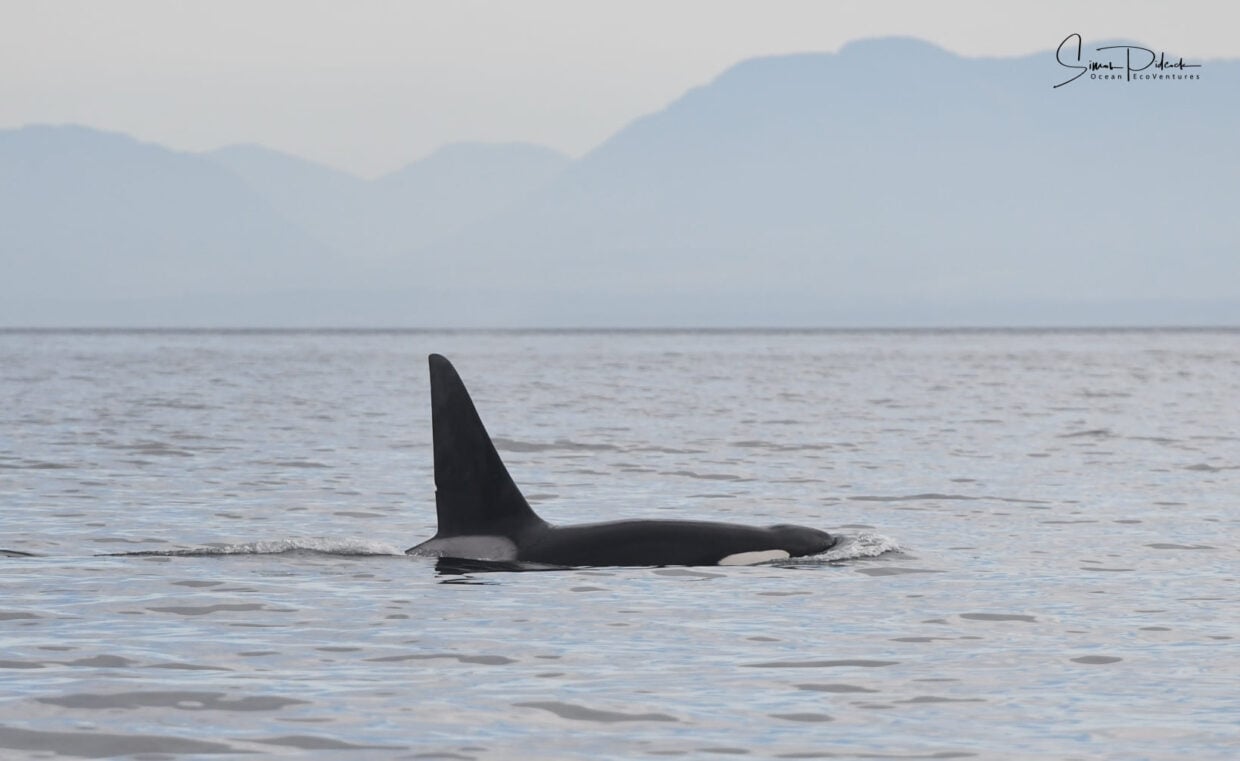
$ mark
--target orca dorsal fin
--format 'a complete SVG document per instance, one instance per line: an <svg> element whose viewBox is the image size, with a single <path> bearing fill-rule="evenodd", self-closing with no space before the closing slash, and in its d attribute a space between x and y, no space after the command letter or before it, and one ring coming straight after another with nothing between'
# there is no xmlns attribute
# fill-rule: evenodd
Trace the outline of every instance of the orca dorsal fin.
<svg viewBox="0 0 1240 761"><path fill-rule="evenodd" d="M511 477L496 450L457 371L445 357L433 353L429 357L438 537L470 535L495 535L512 537L525 528L544 523L533 511Z"/></svg>

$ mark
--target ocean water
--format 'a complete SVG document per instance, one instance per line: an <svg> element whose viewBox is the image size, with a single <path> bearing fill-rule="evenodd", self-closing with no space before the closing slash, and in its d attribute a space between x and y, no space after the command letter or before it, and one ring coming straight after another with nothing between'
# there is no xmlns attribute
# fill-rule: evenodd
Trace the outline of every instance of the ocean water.
<svg viewBox="0 0 1240 761"><path fill-rule="evenodd" d="M1001 332L38 332L0 332L0 759L282 757L347 759L940 758L1019 759L1230 759L1240 757L1240 333L1232 331ZM426 353L453 358L512 473L540 514L555 522L668 517L814 525L847 537L826 557L741 568L605 568L517 573L445 568L402 551L435 533Z"/></svg>

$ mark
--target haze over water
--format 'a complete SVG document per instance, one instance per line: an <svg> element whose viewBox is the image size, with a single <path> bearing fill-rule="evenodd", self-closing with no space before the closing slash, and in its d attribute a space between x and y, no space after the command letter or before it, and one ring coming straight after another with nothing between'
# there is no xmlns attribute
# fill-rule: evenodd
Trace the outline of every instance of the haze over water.
<svg viewBox="0 0 1240 761"><path fill-rule="evenodd" d="M1232 758L1238 743L1237 548L1240 544L1240 332L1219 331L725 332L0 332L0 548L36 555L0 558L0 757L13 758L148 756L195 758L227 753L324 758L993 758ZM542 516L557 523L660 516L813 525L848 536L847 552L794 563L746 568L588 569L531 573L437 572L433 561L400 553L435 532L426 355L435 350L454 360L513 475ZM101 553L206 549L217 555L99 557Z"/></svg>

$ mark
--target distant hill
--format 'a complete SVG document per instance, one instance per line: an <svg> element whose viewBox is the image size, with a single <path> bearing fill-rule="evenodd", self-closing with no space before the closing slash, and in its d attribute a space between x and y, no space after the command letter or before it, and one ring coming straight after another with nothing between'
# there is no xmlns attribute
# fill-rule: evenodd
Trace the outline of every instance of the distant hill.
<svg viewBox="0 0 1240 761"><path fill-rule="evenodd" d="M578 161L529 145L455 145L384 178L365 180L253 145L192 156L79 127L0 131L0 324L128 323L414 325L819 325L1240 324L1240 99L1240 62L1204 61L1197 81L1080 81L1052 88L1073 73L1057 65L1051 52L1018 58L965 58L913 39L855 42L837 52L746 60L654 114L641 117Z"/></svg>
<svg viewBox="0 0 1240 761"><path fill-rule="evenodd" d="M502 261L509 281L563 295L528 304L531 322L570 320L582 301L592 305L600 322L622 313L632 322L767 324L985 324L1240 321L1240 216L1232 211L1240 200L1240 64L1208 61L1202 82L1079 82L1053 89L1065 77L1050 53L1015 59L965 59L920 41L896 39L853 43L837 53L785 56L743 62L656 114L638 120L579 161L551 185L494 223L456 240L452 260L472 260L492 270Z"/></svg>
<svg viewBox="0 0 1240 761"><path fill-rule="evenodd" d="M177 152L122 135L75 126L34 126L0 132L0 308L0 325L252 325L400 324L410 308L426 308L439 297L435 287L416 276L416 250L494 213L546 181L570 161L554 151L530 145L459 144L450 146L391 175L370 181L258 146L235 146L200 155ZM406 281L394 282L390 274L399 268Z"/></svg>
<svg viewBox="0 0 1240 761"><path fill-rule="evenodd" d="M567 157L544 147L527 144L456 143L398 171L370 181L258 146L231 146L204 155L229 170L261 194L282 215L327 244L368 261L389 261L431 244L497 212L540 187L571 163Z"/></svg>
<svg viewBox="0 0 1240 761"><path fill-rule="evenodd" d="M204 160L117 135L76 127L36 127L0 133L0 262L7 276L0 280L0 292L5 299L46 296L68 301L93 298L125 299L196 292L255 292L285 285L304 286L312 271L340 270L335 255L273 213L265 199L232 174Z"/></svg>
<svg viewBox="0 0 1240 761"><path fill-rule="evenodd" d="M338 251L351 252L359 248L369 253L371 243L369 235L373 227L369 211L369 183L356 176L258 145L236 145L201 154L201 158L224 169L242 181L267 202L272 210L316 239Z"/></svg>

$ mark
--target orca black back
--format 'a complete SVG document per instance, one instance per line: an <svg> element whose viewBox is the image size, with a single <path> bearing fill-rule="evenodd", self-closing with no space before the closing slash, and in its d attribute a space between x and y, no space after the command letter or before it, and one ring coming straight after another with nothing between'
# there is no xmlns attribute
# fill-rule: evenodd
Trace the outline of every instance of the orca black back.
<svg viewBox="0 0 1240 761"><path fill-rule="evenodd" d="M436 535L406 552L518 569L532 566L629 566L745 564L818 554L834 546L837 538L817 529L784 525L761 527L701 521L667 520L631 520L558 527L546 523L530 507L501 460L458 373L447 359L434 353L429 358L431 390L434 462L438 529Z"/></svg>

